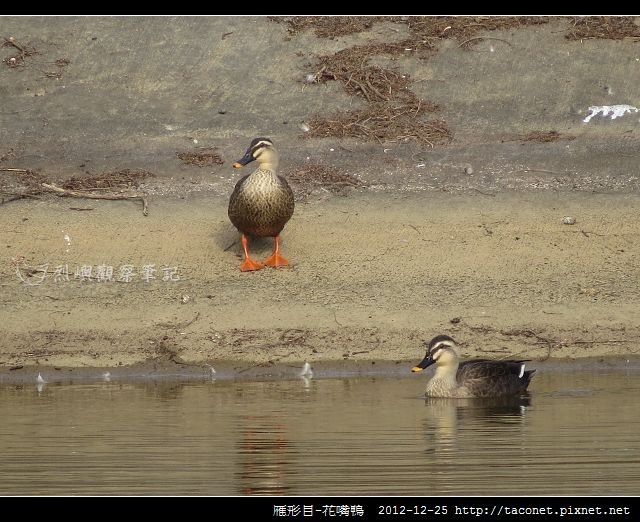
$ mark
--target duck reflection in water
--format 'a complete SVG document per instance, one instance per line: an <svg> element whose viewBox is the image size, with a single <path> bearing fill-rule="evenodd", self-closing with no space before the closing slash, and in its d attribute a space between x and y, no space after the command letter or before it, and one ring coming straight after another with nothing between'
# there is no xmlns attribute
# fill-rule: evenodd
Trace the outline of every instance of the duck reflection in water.
<svg viewBox="0 0 640 522"><path fill-rule="evenodd" d="M287 472L291 467L291 444L286 435L286 426L271 417L265 416L247 416L244 420L245 425L242 431L242 436L239 440L240 448L238 452L240 459L240 470L238 474L242 495L283 495L289 493L291 489L290 482L287 478Z"/></svg>
<svg viewBox="0 0 640 522"><path fill-rule="evenodd" d="M424 422L425 434L430 441L427 446L427 453L445 454L455 452L466 444L465 438L490 433L495 433L495 439L518 436L525 424L527 410L531 403L531 397L526 393L519 396L509 396L489 398L450 399L426 397L424 401L427 410Z"/></svg>

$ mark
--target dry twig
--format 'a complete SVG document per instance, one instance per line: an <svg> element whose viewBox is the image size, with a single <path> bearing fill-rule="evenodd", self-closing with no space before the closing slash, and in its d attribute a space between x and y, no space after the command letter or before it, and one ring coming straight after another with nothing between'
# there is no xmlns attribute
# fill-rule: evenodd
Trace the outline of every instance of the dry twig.
<svg viewBox="0 0 640 522"><path fill-rule="evenodd" d="M114 200L137 200L141 201L143 206L142 211L143 215L148 216L148 202L146 196L134 195L99 194L93 194L84 192L80 192L61 188L49 183L43 183L42 187L63 197L71 197L91 199Z"/></svg>

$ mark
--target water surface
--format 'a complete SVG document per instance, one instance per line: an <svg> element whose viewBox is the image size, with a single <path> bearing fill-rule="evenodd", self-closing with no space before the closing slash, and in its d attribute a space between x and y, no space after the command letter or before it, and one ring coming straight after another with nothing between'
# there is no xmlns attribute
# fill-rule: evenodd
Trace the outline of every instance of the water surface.
<svg viewBox="0 0 640 522"><path fill-rule="evenodd" d="M640 375L637 370L580 371L547 371L536 374L529 399L496 402L441 399L426 401L421 397L425 376L394 377L323 378L261 381L228 381L59 384L5 384L0 386L0 494L126 494L248 495L252 494L323 495L636 495L640 490Z"/></svg>

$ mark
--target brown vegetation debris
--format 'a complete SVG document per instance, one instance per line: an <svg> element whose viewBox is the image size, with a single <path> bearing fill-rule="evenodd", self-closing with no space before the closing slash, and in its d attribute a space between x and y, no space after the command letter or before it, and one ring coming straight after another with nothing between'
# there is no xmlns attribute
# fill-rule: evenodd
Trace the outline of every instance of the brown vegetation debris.
<svg viewBox="0 0 640 522"><path fill-rule="evenodd" d="M418 118L425 113L438 111L439 107L434 103L422 100L409 89L410 77L391 70L367 64L370 58L378 54L404 52L406 45L402 44L371 44L351 47L329 55L319 57L316 67L317 72L313 76L318 83L333 80L340 81L346 92L352 95L361 97L368 103L364 109L338 113L328 117L316 114L311 119L309 123L310 129L306 137L355 137L370 140L387 141L416 140L431 145L449 143L453 135L444 122L438 121L425 122Z"/></svg>
<svg viewBox="0 0 640 522"><path fill-rule="evenodd" d="M313 75L315 82L322 83L331 80L340 81L344 88L349 94L363 97L369 102L387 101L394 99L409 101L417 100L416 95L408 89L411 79L408 74L401 74L391 70L380 67L368 65L368 60L376 55L403 52L406 47L402 44L370 44L344 49L333 54L319 57L315 67L317 72Z"/></svg>
<svg viewBox="0 0 640 522"><path fill-rule="evenodd" d="M292 36L309 28L314 28L317 36L323 38L328 38L361 32L372 27L373 23L389 17L344 16L292 16L288 17L280 16L269 16L269 20L279 23L286 23L288 26L288 31Z"/></svg>
<svg viewBox="0 0 640 522"><path fill-rule="evenodd" d="M571 40L594 39L607 39L620 40L628 37L635 38L640 38L640 26L635 23L633 16L588 16L573 18L572 23L564 38Z"/></svg>
<svg viewBox="0 0 640 522"><path fill-rule="evenodd" d="M481 16L477 17L451 16L411 16L409 17L395 17L393 21L406 23L415 39L441 39L454 38L460 41L461 46L468 48L482 39L481 35L477 36L479 32L519 28L524 26L545 24L550 21L552 17L530 16Z"/></svg>
<svg viewBox="0 0 640 522"><path fill-rule="evenodd" d="M201 167L216 165L222 165L224 162L220 155L211 151L213 149L208 149L200 152L176 152L177 157L186 164Z"/></svg>
<svg viewBox="0 0 640 522"><path fill-rule="evenodd" d="M148 215L148 201L146 195L130 195L119 193L93 193L84 191L106 190L138 187L140 182L149 176L155 176L150 172L140 169L123 169L119 171L81 178L77 177L70 178L63 183L63 188L57 186L49 181L47 177L35 171L28 169L10 168L0 167L0 172L7 172L15 178L12 183L4 176L0 177L0 205L13 201L25 198L35 198L46 193L52 193L61 197L69 197L89 199L118 200L141 200L143 215ZM84 208L76 210L91 210Z"/></svg>
<svg viewBox="0 0 640 522"><path fill-rule="evenodd" d="M309 122L310 130L304 136L311 137L353 137L371 141L376 140L380 142L389 141L404 141L415 140L431 146L449 144L453 138L453 134L444 121L438 120L425 121L415 117L423 110L418 106L402 106L394 107L388 103L378 103L359 110L342 112L326 117L314 115Z"/></svg>
<svg viewBox="0 0 640 522"><path fill-rule="evenodd" d="M42 194L42 183L47 182L47 177L33 170L27 169L0 167L0 173L3 173L0 177L0 204L4 204L13 201L25 198L37 198L39 194Z"/></svg>
<svg viewBox="0 0 640 522"><path fill-rule="evenodd" d="M309 164L300 167L293 171L287 174L287 178L292 181L304 185L309 185L322 186L331 190L336 189L340 190L343 186L358 186L362 184L358 179L350 175L339 172L337 168L330 166L326 166L318 164Z"/></svg>
<svg viewBox="0 0 640 522"><path fill-rule="evenodd" d="M48 181L47 177L34 170L29 169L7 168L0 168L0 172L6 173L0 180L0 191L10 186L17 186L27 190L24 192L29 194L41 192L41 184ZM7 175L11 176L11 180L7 179Z"/></svg>
<svg viewBox="0 0 640 522"><path fill-rule="evenodd" d="M153 177L154 173L141 169L122 169L117 171L87 176L77 176L69 178L63 182L62 187L68 190L94 190L117 189L138 188L141 182L148 177Z"/></svg>
<svg viewBox="0 0 640 522"><path fill-rule="evenodd" d="M17 50L17 53L12 56L4 58L3 61L7 66L13 68L23 66L26 58L38 53L36 49L19 43L12 37L3 39L5 40L0 47L11 47Z"/></svg>
<svg viewBox="0 0 640 522"><path fill-rule="evenodd" d="M519 136L518 140L528 142L528 141L543 142L552 142L560 140L574 140L576 136L570 135L561 135L558 131L552 130L550 131L534 131L524 135Z"/></svg>
<svg viewBox="0 0 640 522"><path fill-rule="evenodd" d="M275 22L288 24L288 33L294 35L309 28L314 28L317 37L328 38L361 32L370 28L376 22L390 22L406 25L411 33L411 38L402 43L408 48L415 48L423 46L432 47L432 40L455 38L464 43L467 48L483 38L476 35L482 31L519 28L524 26L546 24L554 17L544 16L417 16L310 16L276 17L268 17Z"/></svg>

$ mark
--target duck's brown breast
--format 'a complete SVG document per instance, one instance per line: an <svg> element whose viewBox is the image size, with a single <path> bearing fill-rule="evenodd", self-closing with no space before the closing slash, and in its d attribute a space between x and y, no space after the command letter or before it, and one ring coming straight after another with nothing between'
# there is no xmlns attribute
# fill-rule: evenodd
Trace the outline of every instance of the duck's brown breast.
<svg viewBox="0 0 640 522"><path fill-rule="evenodd" d="M243 234L254 236L278 236L293 214L295 205L293 192L285 179L270 171L257 169L254 173L239 180L232 194L229 202L228 213L231 223Z"/></svg>

